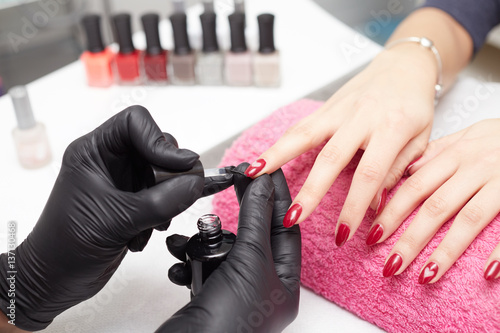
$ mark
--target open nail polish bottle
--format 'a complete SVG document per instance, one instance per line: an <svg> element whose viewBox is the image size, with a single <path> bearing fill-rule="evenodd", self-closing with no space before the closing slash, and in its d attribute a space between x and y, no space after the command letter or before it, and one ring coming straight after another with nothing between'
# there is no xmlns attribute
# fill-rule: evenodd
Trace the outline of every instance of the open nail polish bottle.
<svg viewBox="0 0 500 333"><path fill-rule="evenodd" d="M187 18L185 13L178 10L170 16L170 19L172 26L174 41L174 50L170 57L170 69L171 67L170 79L174 85L192 85L196 83L195 72L195 67L196 57L190 45L187 30Z"/></svg>
<svg viewBox="0 0 500 333"><path fill-rule="evenodd" d="M204 282L215 269L224 261L231 250L236 239L234 234L226 230L221 230L221 222L218 216L213 214L205 214L197 222L199 232L189 239L186 248L186 257L191 266L192 274L191 292L193 296L197 295L200 291Z"/></svg>
<svg viewBox="0 0 500 333"><path fill-rule="evenodd" d="M245 16L243 13L235 12L229 16L231 43L231 48L229 52L227 52L225 60L225 79L227 84L231 86L249 86L253 84L252 67L252 56L246 45L245 34Z"/></svg>
<svg viewBox="0 0 500 333"><path fill-rule="evenodd" d="M114 53L110 49L105 47L102 39L100 22L102 18L98 15L87 15L82 19L82 23L87 39L87 51L83 52L80 58L85 67L88 85L92 87L108 87L112 85L113 81L113 76L111 66L114 57Z"/></svg>
<svg viewBox="0 0 500 333"><path fill-rule="evenodd" d="M276 87L280 85L280 56L279 51L276 50L274 42L274 15L270 14L262 14L257 17L259 26L260 48L253 58L253 65L255 85L262 87Z"/></svg>
<svg viewBox="0 0 500 333"><path fill-rule="evenodd" d="M9 94L11 98L16 115L18 125L12 132L20 164L25 168L30 169L34 169L42 167L46 165L50 162L52 157L45 127L42 123L36 122L33 113L27 90L25 86L16 86L9 89Z"/></svg>
<svg viewBox="0 0 500 333"><path fill-rule="evenodd" d="M203 85L219 85L223 84L223 54L220 52L216 32L216 14L212 11L206 11L200 15L203 37L203 46L202 51L198 54L197 65L197 72L198 82Z"/></svg>
<svg viewBox="0 0 500 333"><path fill-rule="evenodd" d="M132 39L131 24L131 18L130 14L118 14L113 17L113 19L116 35L119 46L119 51L115 58L115 76L117 83L125 85L132 85L140 83L139 62L139 51L135 49Z"/></svg>
<svg viewBox="0 0 500 333"><path fill-rule="evenodd" d="M163 84L167 82L167 67L168 55L167 51L163 49L160 42L159 29L159 15L154 13L142 15L141 19L145 33L147 46L145 51L143 53L141 61L144 75L146 82L154 84Z"/></svg>

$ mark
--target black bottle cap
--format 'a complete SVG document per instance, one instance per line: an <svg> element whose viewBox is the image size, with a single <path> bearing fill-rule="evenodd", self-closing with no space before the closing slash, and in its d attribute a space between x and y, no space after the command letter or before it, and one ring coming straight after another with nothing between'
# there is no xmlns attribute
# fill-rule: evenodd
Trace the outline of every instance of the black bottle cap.
<svg viewBox="0 0 500 333"><path fill-rule="evenodd" d="M274 37L274 15L270 14L262 14L257 17L259 26L259 36L260 42L259 53L271 53L275 52Z"/></svg>
<svg viewBox="0 0 500 333"><path fill-rule="evenodd" d="M118 14L114 16L113 15L113 19L117 40L120 48L119 52L123 54L133 53L135 50L132 40L131 23L131 18L130 14Z"/></svg>
<svg viewBox="0 0 500 333"><path fill-rule="evenodd" d="M182 13L176 13L172 15L171 14L170 19L172 26L174 38L174 53L179 55L191 53L191 47L189 41L187 30L187 19L186 14Z"/></svg>
<svg viewBox="0 0 500 333"><path fill-rule="evenodd" d="M150 13L142 16L141 19L146 37L146 41L147 45L146 50L147 53L153 55L159 54L164 50L161 46L159 32L159 15L154 13Z"/></svg>
<svg viewBox="0 0 500 333"><path fill-rule="evenodd" d="M215 52L219 50L219 47L217 39L216 28L216 14L212 12L206 12L202 14L201 13L200 17L203 35L203 52Z"/></svg>
<svg viewBox="0 0 500 333"><path fill-rule="evenodd" d="M101 16L94 14L90 14L83 17L82 22L87 38L87 50L93 53L97 53L101 52L105 49L104 44L102 38L100 26Z"/></svg>
<svg viewBox="0 0 500 333"><path fill-rule="evenodd" d="M245 36L245 15L242 13L234 13L229 16L230 31L231 43L231 52L238 53L246 52L247 48Z"/></svg>

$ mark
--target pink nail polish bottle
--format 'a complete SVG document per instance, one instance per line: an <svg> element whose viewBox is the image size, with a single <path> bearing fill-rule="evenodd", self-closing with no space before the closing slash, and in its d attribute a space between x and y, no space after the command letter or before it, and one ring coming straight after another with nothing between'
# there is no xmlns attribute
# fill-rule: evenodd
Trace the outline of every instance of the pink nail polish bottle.
<svg viewBox="0 0 500 333"><path fill-rule="evenodd" d="M231 48L229 52L227 52L225 59L225 78L227 85L234 86L249 86L253 84L252 61L252 55L247 47L245 37L245 14L237 12L239 13L234 13L229 16L231 43Z"/></svg>
<svg viewBox="0 0 500 333"><path fill-rule="evenodd" d="M51 160L52 156L46 132L45 126L35 120L31 106L27 90L24 86L16 86L8 90L15 110L18 126L14 129L12 133L20 164L27 169L33 169L40 168L48 164Z"/></svg>

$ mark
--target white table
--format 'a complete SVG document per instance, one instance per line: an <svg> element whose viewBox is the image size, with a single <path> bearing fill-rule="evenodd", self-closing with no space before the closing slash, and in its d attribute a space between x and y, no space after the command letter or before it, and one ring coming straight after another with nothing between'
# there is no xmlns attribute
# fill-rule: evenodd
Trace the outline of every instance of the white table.
<svg viewBox="0 0 500 333"><path fill-rule="evenodd" d="M88 132L128 105L141 104L148 108L161 128L175 136L181 146L202 153L247 128L279 107L289 103L327 84L369 60L379 51L380 47L371 42L359 38L355 32L335 19L309 0L247 0L248 37L250 46L255 48L257 32L255 16L260 13L269 12L276 14L276 43L282 54L283 85L276 89L214 87L114 87L107 89L95 89L86 87L82 63L76 62L28 85L30 96L37 119L46 124L54 155L54 162L48 167L34 171L23 170L17 163L11 132L15 125L14 113L8 96L0 98L0 151L2 156L0 166L0 215L2 219L0 230L0 252L5 250L6 222L12 220L19 222L17 238L19 243L28 235L42 210L55 180L63 152L71 141ZM210 200L202 200L173 221L171 229L163 233L155 232L146 249L141 253L129 253L108 285L95 297L67 311L57 318L45 332L151 332L189 300L187 289L173 285L167 278L168 268L176 261L167 251L164 243L166 236L173 233L194 234L196 218L210 211ZM378 332L377 328L303 288L300 313L297 319L285 332L330 332L334 327L343 332ZM199 45L200 30L198 17L202 6L189 8L188 16L193 45ZM227 20L228 8L222 0L215 8L220 14L218 27L222 45L227 46ZM165 47L172 47L170 24L164 20L161 24L162 41ZM139 33L134 36L137 47L144 46L144 36ZM354 48L358 51L346 57L345 47Z"/></svg>

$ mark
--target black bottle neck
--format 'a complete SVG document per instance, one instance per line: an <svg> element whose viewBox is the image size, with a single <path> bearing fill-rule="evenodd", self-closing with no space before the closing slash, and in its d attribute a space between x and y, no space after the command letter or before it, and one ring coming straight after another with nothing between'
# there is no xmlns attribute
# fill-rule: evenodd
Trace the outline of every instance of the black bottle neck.
<svg viewBox="0 0 500 333"><path fill-rule="evenodd" d="M242 53L247 51L247 48L245 36L245 15L242 13L234 13L229 16L230 31L231 43L231 52L238 53Z"/></svg>
<svg viewBox="0 0 500 333"><path fill-rule="evenodd" d="M156 55L162 53L163 49L161 45L159 31L159 15L152 13L150 14L146 14L141 17L141 19L143 26L146 38L146 42L147 46L145 52L151 55Z"/></svg>
<svg viewBox="0 0 500 333"><path fill-rule="evenodd" d="M276 51L274 41L274 15L270 14L262 14L257 17L259 26L259 37L260 41L259 52L265 54L272 53Z"/></svg>
<svg viewBox="0 0 500 333"><path fill-rule="evenodd" d="M191 48L187 31L187 19L186 14L182 13L176 13L172 15L171 14L170 19L172 26L174 38L174 53L180 55L187 54L191 53Z"/></svg>
<svg viewBox="0 0 500 333"><path fill-rule="evenodd" d="M115 28L116 35L119 46L119 52L123 54L133 53L135 50L132 39L131 24L131 16L128 14L118 14L113 17L113 20Z"/></svg>
<svg viewBox="0 0 500 333"><path fill-rule="evenodd" d="M102 52L105 48L102 38L101 31L101 18L99 15L91 14L85 16L82 20L83 25L87 39L87 50L92 53L98 53Z"/></svg>
<svg viewBox="0 0 500 333"><path fill-rule="evenodd" d="M203 38L203 52L207 53L210 52L218 52L219 48L216 31L216 14L212 12L206 12L200 15Z"/></svg>

